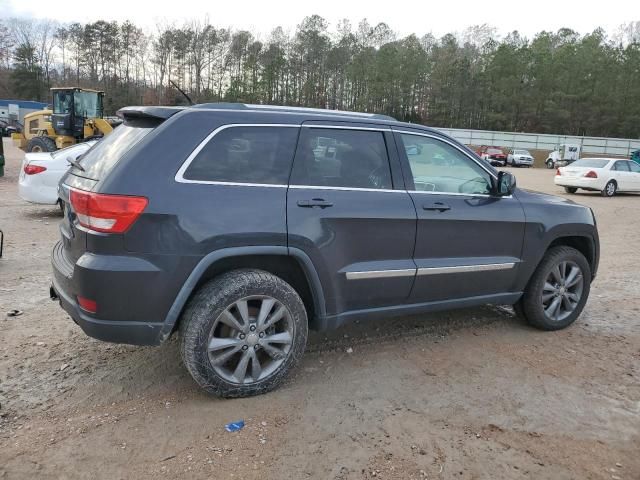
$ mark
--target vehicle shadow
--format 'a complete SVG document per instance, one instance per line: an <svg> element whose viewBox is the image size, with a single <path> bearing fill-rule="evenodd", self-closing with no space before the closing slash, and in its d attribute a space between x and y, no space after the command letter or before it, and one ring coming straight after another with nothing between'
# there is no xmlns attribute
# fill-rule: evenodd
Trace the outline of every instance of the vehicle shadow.
<svg viewBox="0 0 640 480"><path fill-rule="evenodd" d="M319 332L310 332L307 348L307 352L319 352L337 350L359 345L366 345L383 343L390 343L407 338L426 337L444 337L452 332L477 327L484 327L498 323L527 325L525 321L517 317L511 306L483 306L478 307L399 317L391 319L380 319L350 323L331 331Z"/></svg>
<svg viewBox="0 0 640 480"><path fill-rule="evenodd" d="M208 394L193 381L180 359L180 341L175 334L169 341L159 347L140 347L107 344L87 337L76 343L73 356L79 358L74 376L69 378L70 402L75 405L89 401L107 404L146 397L158 397L172 401L191 397L215 401L222 400ZM404 339L431 338L441 341L452 332L489 327L496 325L506 328L528 328L523 320L516 317L510 306L484 306L459 310L350 323L334 330L321 332L310 332L306 353L310 355L319 353L340 355L348 348L371 345L402 343Z"/></svg>

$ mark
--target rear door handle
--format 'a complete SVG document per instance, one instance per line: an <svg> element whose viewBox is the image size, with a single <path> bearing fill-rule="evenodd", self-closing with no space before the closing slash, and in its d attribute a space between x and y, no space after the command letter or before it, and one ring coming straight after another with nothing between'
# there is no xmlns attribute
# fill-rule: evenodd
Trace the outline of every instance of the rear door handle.
<svg viewBox="0 0 640 480"><path fill-rule="evenodd" d="M423 209L429 211L436 211L443 212L451 209L452 208L448 205L442 202L434 202L432 203L423 205Z"/></svg>
<svg viewBox="0 0 640 480"><path fill-rule="evenodd" d="M300 207L307 208L311 208L315 207L324 208L332 207L333 203L320 198L315 198L310 200L299 200L296 204Z"/></svg>

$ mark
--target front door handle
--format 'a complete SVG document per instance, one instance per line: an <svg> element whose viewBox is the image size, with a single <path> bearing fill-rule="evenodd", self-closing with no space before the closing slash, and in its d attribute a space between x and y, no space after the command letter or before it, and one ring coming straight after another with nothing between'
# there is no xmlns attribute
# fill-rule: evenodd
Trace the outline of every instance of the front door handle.
<svg viewBox="0 0 640 480"><path fill-rule="evenodd" d="M320 198L315 198L310 200L300 200L296 203L299 207L308 208L318 207L323 209L328 207L332 207L333 203Z"/></svg>
<svg viewBox="0 0 640 480"><path fill-rule="evenodd" d="M448 205L442 202L434 202L432 203L423 205L423 209L429 211L436 211L443 212L451 209L452 208Z"/></svg>

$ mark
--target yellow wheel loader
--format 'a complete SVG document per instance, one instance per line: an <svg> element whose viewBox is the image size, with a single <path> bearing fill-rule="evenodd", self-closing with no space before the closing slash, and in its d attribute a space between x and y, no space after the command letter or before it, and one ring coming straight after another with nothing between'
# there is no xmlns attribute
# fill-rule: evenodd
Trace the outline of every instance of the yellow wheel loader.
<svg viewBox="0 0 640 480"><path fill-rule="evenodd" d="M52 110L42 110L25 115L23 128L22 132L11 134L16 146L28 152L43 152L54 151L92 138L101 137L110 133L113 129L110 123L103 119L103 102L104 92L76 87L68 88L52 88Z"/></svg>

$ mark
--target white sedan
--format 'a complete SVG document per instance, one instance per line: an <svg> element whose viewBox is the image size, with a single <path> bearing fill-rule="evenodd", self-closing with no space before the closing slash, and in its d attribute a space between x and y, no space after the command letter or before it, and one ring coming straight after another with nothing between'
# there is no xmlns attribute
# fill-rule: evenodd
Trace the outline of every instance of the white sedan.
<svg viewBox="0 0 640 480"><path fill-rule="evenodd" d="M557 168L554 184L564 187L566 192L573 194L579 189L594 191L600 191L603 196L610 197L619 192L640 192L640 164L629 160L606 158L588 158L578 160L565 167Z"/></svg>
<svg viewBox="0 0 640 480"><path fill-rule="evenodd" d="M19 178L19 194L22 199L32 203L55 205L58 201L58 183L70 166L70 161L75 161L95 144L98 140L90 140L53 152L31 152L25 154Z"/></svg>

